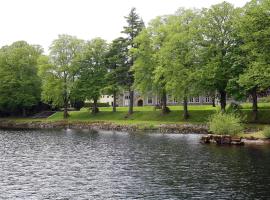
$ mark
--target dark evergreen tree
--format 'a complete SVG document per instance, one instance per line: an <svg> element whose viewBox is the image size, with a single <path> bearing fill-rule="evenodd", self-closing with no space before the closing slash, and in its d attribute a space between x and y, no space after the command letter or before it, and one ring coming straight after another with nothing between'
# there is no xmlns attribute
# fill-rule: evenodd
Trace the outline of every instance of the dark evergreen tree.
<svg viewBox="0 0 270 200"><path fill-rule="evenodd" d="M131 49L136 47L134 40L136 36L138 36L144 27L144 23L143 21L136 12L136 8L132 8L128 16L125 17L125 18L127 22L127 26L124 26L124 31L123 29L122 33L126 34L127 50ZM132 87L134 82L134 78L133 73L131 69L134 63L135 57L129 53L128 54L128 61L126 69L124 74L128 75L124 78L125 85L127 88L129 92L130 100L129 105L129 109L128 114L132 114L133 112L134 93L134 89Z"/></svg>
<svg viewBox="0 0 270 200"><path fill-rule="evenodd" d="M113 40L109 48L109 50L106 57L106 64L108 71L107 75L106 76L106 81L107 85L103 91L107 94L112 94L113 96L113 112L116 112L116 107L117 105L116 98L119 91L125 84L125 79L128 75L127 66L127 43L125 39L121 37L118 38L114 40Z"/></svg>

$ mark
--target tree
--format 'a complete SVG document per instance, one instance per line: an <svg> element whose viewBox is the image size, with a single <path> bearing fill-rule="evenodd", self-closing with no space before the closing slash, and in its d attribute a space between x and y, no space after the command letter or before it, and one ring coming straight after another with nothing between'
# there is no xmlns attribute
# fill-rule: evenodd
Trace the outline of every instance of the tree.
<svg viewBox="0 0 270 200"><path fill-rule="evenodd" d="M0 54L0 109L5 111L12 112L18 110L22 111L23 115L26 116L26 110L32 106L38 103L40 99L40 80L37 74L37 60L41 53L41 49L36 46L30 45L24 41L18 41L8 46L1 47Z"/></svg>
<svg viewBox="0 0 270 200"><path fill-rule="evenodd" d="M127 24L127 26L124 26L124 30L121 32L127 35L126 41L127 40L128 49L131 49L136 47L134 43L134 41L135 37L139 34L144 27L144 24L142 20L136 12L136 8L132 8L128 16L125 17ZM134 91L132 87L134 82L134 79L132 71L130 70L132 67L134 63L135 57L130 54L129 53L127 69L124 71L123 72L128 75L125 78L125 85L126 87L129 91L130 100L129 103L129 112L127 113L131 114L133 113L134 93Z"/></svg>
<svg viewBox="0 0 270 200"><path fill-rule="evenodd" d="M99 38L95 38L88 42L86 44L82 52L77 61L79 68L78 78L76 81L76 86L77 94L86 100L93 100L92 114L94 114L98 112L97 102L101 94L102 89L106 86L106 81L105 77L107 72L106 63L106 56L108 47L104 39Z"/></svg>
<svg viewBox="0 0 270 200"><path fill-rule="evenodd" d="M58 39L54 40L50 47L49 61L44 58L43 63L40 68L41 73L40 73L43 78L43 86L42 97L45 102L52 103L53 105L62 106L64 107L64 118L68 118L68 107L70 100L72 90L74 86L74 83L77 71L78 70L74 64L74 60L81 50L83 45L83 41L73 36L65 35L59 35Z"/></svg>
<svg viewBox="0 0 270 200"><path fill-rule="evenodd" d="M226 88L230 79L238 76L241 70L235 61L234 53L235 49L239 47L235 37L235 22L238 16L238 11L230 4L224 1L223 3L215 5L208 9L203 9L203 14L201 30L204 40L202 44L203 49L202 49L204 61L202 72L202 82L206 88L211 88L212 91L214 87L219 94L220 102L222 111L225 111L226 105L226 99L227 95Z"/></svg>
<svg viewBox="0 0 270 200"><path fill-rule="evenodd" d="M160 50L168 33L166 27L167 20L167 16L161 16L163 17L158 17L150 22L148 27L142 31L140 33L135 39L134 41L137 47L132 49L132 53L136 58L132 69L134 73L134 85L141 93L146 94L155 94L161 96L162 113L165 114L169 112L167 105L167 100L166 81L162 70L162 66Z"/></svg>
<svg viewBox="0 0 270 200"><path fill-rule="evenodd" d="M168 24L169 33L162 48L160 52L162 57L163 67L160 71L164 71L163 72L166 82L166 87L168 91L173 94L177 98L183 100L184 112L183 116L185 120L189 117L188 108L188 97L194 95L198 92L194 86L197 70L199 66L199 62L198 51L199 47L198 45L201 38L198 30L199 26L199 19L200 13L195 10L191 10L179 9L175 16L170 17Z"/></svg>
<svg viewBox="0 0 270 200"><path fill-rule="evenodd" d="M239 34L243 41L243 43L241 46L245 56L245 60L247 68L244 72L240 77L238 82L252 98L253 121L256 122L258 116L257 93L264 90L268 89L270 86L270 64L269 66L270 61L269 56L270 50L270 17L269 15L270 5L268 0L253 0L246 5L243 9L242 16L238 22L239 30Z"/></svg>
<svg viewBox="0 0 270 200"><path fill-rule="evenodd" d="M112 94L113 96L113 112L116 112L116 101L117 95L121 88L122 87L124 87L125 82L123 81L128 74L126 70L127 66L127 43L125 39L121 37L112 41L112 43L110 44L108 52L106 56L106 63L108 72L106 76L106 85L105 90L104 88L105 93Z"/></svg>

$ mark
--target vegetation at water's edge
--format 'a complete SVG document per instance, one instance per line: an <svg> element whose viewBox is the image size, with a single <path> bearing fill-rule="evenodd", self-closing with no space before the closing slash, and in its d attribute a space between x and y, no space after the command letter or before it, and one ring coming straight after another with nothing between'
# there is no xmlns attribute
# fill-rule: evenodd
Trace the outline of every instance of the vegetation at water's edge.
<svg viewBox="0 0 270 200"><path fill-rule="evenodd" d="M265 127L263 131L262 132L262 133L264 136L265 137L269 139L270 139L270 127Z"/></svg>
<svg viewBox="0 0 270 200"><path fill-rule="evenodd" d="M241 118L238 116L232 113L227 113L217 112L216 114L212 115L210 120L209 123L209 130L214 133L217 134L226 135L230 135L234 136L238 134L243 131L243 127L241 123Z"/></svg>
<svg viewBox="0 0 270 200"><path fill-rule="evenodd" d="M195 105L190 107L190 118L186 120L182 118L183 110L183 106L169 106L171 112L163 116L160 110L154 111L154 107L151 106L137 107L134 108L134 114L127 117L127 107L118 107L116 112L112 112L112 107L106 107L100 108L100 113L93 115L88 108L84 108L79 111L71 111L68 120L73 121L109 121L121 123L136 123L140 122L156 124L173 123L207 123L210 116L216 112L220 108L207 105ZM259 123L264 124L270 123L270 104L259 104L260 113L258 121ZM243 109L241 111L244 122L248 123L252 120L251 105L245 104ZM48 118L48 120L55 121L63 119L62 112L57 112L57 113Z"/></svg>

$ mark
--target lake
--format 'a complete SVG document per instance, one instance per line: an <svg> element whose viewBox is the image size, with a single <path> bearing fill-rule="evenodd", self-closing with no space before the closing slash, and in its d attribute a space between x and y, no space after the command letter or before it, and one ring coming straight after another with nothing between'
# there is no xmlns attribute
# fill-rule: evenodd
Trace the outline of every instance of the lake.
<svg viewBox="0 0 270 200"><path fill-rule="evenodd" d="M216 199L270 199L270 146L227 146L207 145L199 143L200 135L191 134L187 135L142 133L127 133L104 131L74 130L0 130L0 199L123 199Z"/></svg>

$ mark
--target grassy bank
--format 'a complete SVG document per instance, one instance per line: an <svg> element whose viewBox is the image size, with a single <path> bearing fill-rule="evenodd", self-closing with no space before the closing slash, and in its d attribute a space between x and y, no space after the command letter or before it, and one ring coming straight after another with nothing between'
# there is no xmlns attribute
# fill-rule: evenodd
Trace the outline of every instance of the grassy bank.
<svg viewBox="0 0 270 200"><path fill-rule="evenodd" d="M210 106L190 106L190 117L187 121L183 120L183 113L182 106L170 106L171 112L165 115L162 114L160 110L154 110L154 107L150 106L146 106L144 107L134 107L134 114L127 117L128 107L118 107L117 112L113 113L111 108L100 108L100 112L98 114L94 115L90 113L89 109L85 108L81 109L81 111L74 111L70 112L70 116L68 120L71 121L103 121L112 122L120 124L142 124L140 123L149 124L164 124L199 123L206 123L208 119L217 109ZM63 120L63 112L57 112L57 113L48 118L48 120L53 121Z"/></svg>
<svg viewBox="0 0 270 200"><path fill-rule="evenodd" d="M136 124L140 123L151 124L172 124L190 123L203 124L207 123L209 118L220 107L213 107L209 105L190 105L189 108L190 119L186 120L183 119L183 106L170 106L171 112L163 116L160 110L156 110L151 106L138 107L134 107L134 114L130 116L127 116L128 108L126 107L118 107L117 112L113 113L111 107L105 108L100 108L100 112L98 114L94 115L90 113L89 109L85 108L81 109L81 111L75 111L69 112L70 114L69 121L101 121L112 122L122 124ZM270 124L270 104L264 103L259 104L259 109L258 122L256 126L261 126L258 124ZM245 122L248 124L251 122L252 117L251 104L244 104L242 109L241 114ZM58 112L53 115L46 120L52 121L56 121L63 120L63 112Z"/></svg>
<svg viewBox="0 0 270 200"><path fill-rule="evenodd" d="M71 122L84 122L88 123L95 122L108 122L117 124L122 125L137 125L143 127L153 127L157 125L164 124L206 124L210 116L216 112L220 107L213 107L210 105L190 105L189 108L190 119L186 120L183 119L183 106L170 106L171 112L163 116L160 110L154 110L154 107L150 106L138 107L134 107L134 114L130 116L127 116L128 108L126 107L118 107L117 112L113 113L111 107L105 108L100 108L100 112L94 115L90 112L89 108L84 108L79 111L73 111L69 112L70 116L66 121ZM245 122L245 128L253 130L261 130L270 123L270 103L260 103L259 106L259 112L258 123L254 124L250 123L252 118L251 104L243 104L240 112ZM58 112L46 119L20 118L8 118L8 120L13 120L23 122L39 121L44 122L54 122L63 121L63 112ZM251 136L262 138L263 137L260 131L255 133L251 133Z"/></svg>

